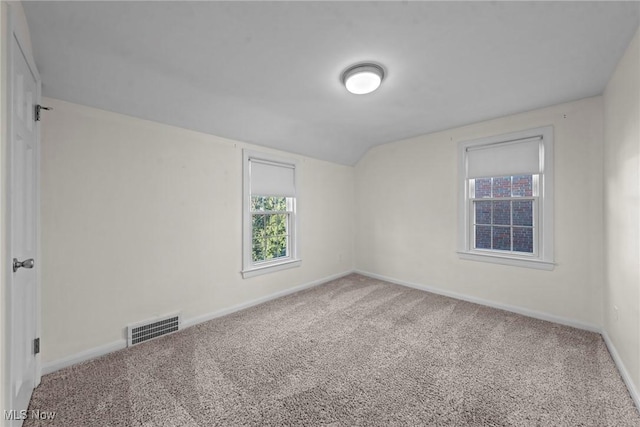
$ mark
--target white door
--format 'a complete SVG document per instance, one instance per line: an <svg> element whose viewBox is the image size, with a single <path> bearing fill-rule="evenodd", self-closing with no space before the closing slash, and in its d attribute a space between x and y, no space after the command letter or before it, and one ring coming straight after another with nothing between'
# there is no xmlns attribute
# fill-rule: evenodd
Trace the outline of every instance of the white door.
<svg viewBox="0 0 640 427"><path fill-rule="evenodd" d="M34 387L39 380L37 370L35 344L37 329L38 302L37 281L38 268L37 249L37 190L39 147L35 110L39 95L39 78L32 61L27 58L15 34L11 31L9 70L9 100L10 106L9 175L9 200L8 237L10 244L9 289L10 371L10 407L14 416L13 424L18 426L22 423L20 411L26 410Z"/></svg>

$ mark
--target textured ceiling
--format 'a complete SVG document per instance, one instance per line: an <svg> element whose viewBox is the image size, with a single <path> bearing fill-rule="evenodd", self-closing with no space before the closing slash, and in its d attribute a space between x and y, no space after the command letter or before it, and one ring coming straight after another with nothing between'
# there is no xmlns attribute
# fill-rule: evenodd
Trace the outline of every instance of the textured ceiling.
<svg viewBox="0 0 640 427"><path fill-rule="evenodd" d="M43 80L43 95L164 123L344 164L355 164L371 146L536 108L600 94L638 26L640 2L383 2L23 2L32 37L36 62ZM340 83L341 71L359 61L374 61L385 66L386 78L378 92L361 96L349 94Z"/></svg>

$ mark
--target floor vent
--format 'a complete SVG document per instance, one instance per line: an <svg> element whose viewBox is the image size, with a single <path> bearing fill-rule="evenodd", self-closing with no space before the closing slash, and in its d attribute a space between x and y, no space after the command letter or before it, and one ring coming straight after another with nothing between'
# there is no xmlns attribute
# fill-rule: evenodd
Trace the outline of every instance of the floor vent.
<svg viewBox="0 0 640 427"><path fill-rule="evenodd" d="M127 342L128 346L134 345L180 330L181 318L180 312L173 314L133 324L127 325L127 332L128 338Z"/></svg>

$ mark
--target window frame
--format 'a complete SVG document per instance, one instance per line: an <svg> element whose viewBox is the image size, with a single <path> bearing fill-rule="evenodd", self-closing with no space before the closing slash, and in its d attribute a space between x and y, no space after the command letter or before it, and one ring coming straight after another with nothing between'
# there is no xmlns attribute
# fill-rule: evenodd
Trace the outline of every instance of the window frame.
<svg viewBox="0 0 640 427"><path fill-rule="evenodd" d="M281 215L286 216L285 226L286 230L286 234L284 234L287 242L286 249L286 255L275 258L258 261L254 261L252 256L251 261L253 265L258 267L265 266L278 261L284 260L290 257L291 249L291 242L292 236L291 231L294 227L293 222L294 217L295 197L277 197L280 198L285 199L286 206L284 210L252 210L253 200L251 200L249 210L251 233L251 239L252 255L254 249L255 235L253 228L255 216L261 216L265 218L275 215ZM254 197L269 197L271 196L257 195L252 194L251 199Z"/></svg>
<svg viewBox="0 0 640 427"><path fill-rule="evenodd" d="M298 162L293 159L276 156L261 152L243 149L243 201L242 205L243 213L243 240L242 249L243 253L242 274L244 279L300 266L301 262L299 246L299 216L297 211L298 193ZM295 195L287 198L287 212L289 216L288 225L288 256L276 258L270 260L254 262L252 258L253 237L252 228L252 218L255 212L251 210L251 170L250 163L252 159L260 161L285 165L294 169L294 181ZM259 196L266 196L261 194L255 194Z"/></svg>
<svg viewBox="0 0 640 427"><path fill-rule="evenodd" d="M553 190L554 186L553 165L553 126L547 126L511 133L498 135L477 139L458 142L458 168L459 196L458 219L458 245L457 252L460 259L486 262L546 270L551 270L555 267L553 249ZM470 197L470 180L467 176L468 161L467 156L468 148L505 143L537 137L541 138L540 151L540 171L538 175L537 192L534 203L534 254L487 249L474 249L474 237L473 202L481 199ZM508 201L512 198L503 198ZM530 198L524 196L523 200Z"/></svg>
<svg viewBox="0 0 640 427"><path fill-rule="evenodd" d="M469 240L470 250L476 251L481 253L513 255L519 257L521 256L530 259L534 259L538 257L539 249L539 232L537 224L539 213L539 174L532 174L532 196L522 196L496 197L469 197L468 202L469 214ZM533 241L532 244L533 251L529 253L509 250L478 248L476 242L477 236L474 229L478 226L484 226L506 228L510 228L511 240L511 246L513 249L513 228L531 228ZM480 224L476 221L475 202L510 202L510 224ZM532 201L532 226L513 224L513 202L519 201ZM472 182L471 181L475 179L468 179L467 182L469 194L475 193ZM511 177L518 176L513 174Z"/></svg>

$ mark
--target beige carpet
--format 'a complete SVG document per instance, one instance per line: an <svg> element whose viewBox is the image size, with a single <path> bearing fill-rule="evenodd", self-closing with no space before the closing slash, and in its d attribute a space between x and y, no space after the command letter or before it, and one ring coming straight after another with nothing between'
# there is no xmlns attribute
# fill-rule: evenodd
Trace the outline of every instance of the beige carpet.
<svg viewBox="0 0 640 427"><path fill-rule="evenodd" d="M24 426L44 425L71 426L227 426L256 425L406 426L427 425L450 426L548 426L640 426L640 417L600 336L595 334L371 279L358 275L351 276L187 329L184 331L45 376L32 397L30 409L57 412L53 422L27 421Z"/></svg>

